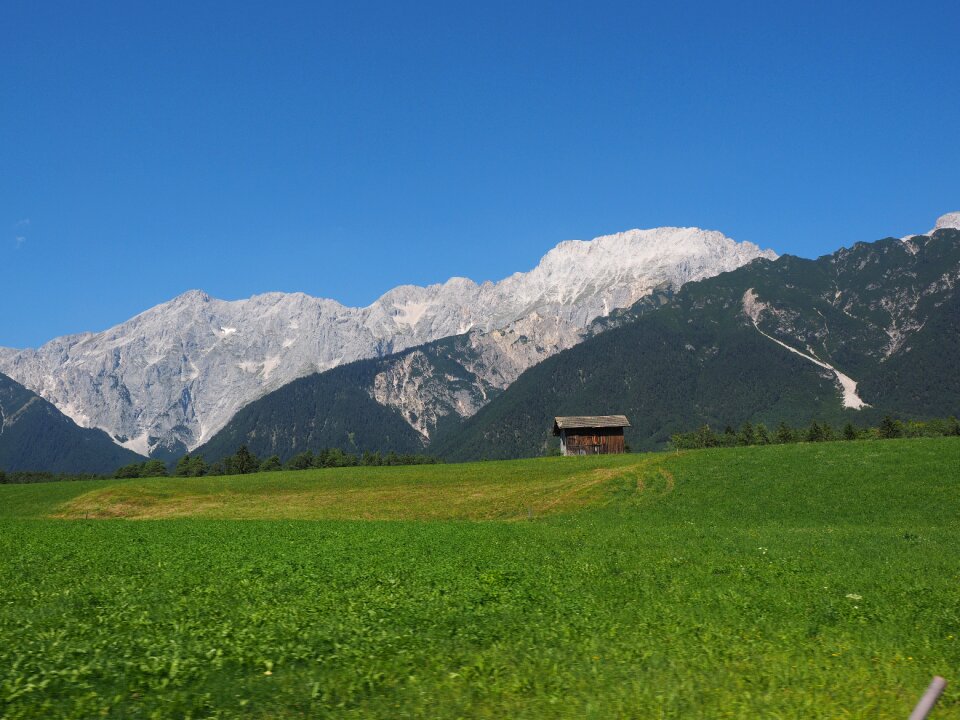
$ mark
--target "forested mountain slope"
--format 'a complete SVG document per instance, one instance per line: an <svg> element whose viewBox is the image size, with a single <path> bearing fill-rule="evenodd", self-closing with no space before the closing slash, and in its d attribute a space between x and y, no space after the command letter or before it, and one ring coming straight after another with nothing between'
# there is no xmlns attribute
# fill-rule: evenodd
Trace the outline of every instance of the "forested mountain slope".
<svg viewBox="0 0 960 720"><path fill-rule="evenodd" d="M432 431L436 430L438 407L451 412L457 407L479 405L482 399L476 394L495 390L464 368L464 346L469 344L469 336L457 336L381 359L362 360L297 380L251 403L239 411L223 429L194 452L212 461L233 453L242 443L261 458L277 454L285 461L298 452L334 447L353 452L364 450L401 453L422 452L429 438L413 426L418 424ZM385 393L386 377L394 378L397 367L405 369L412 386L410 396L417 406L401 409L376 401L375 394L378 387Z"/></svg>
<svg viewBox="0 0 960 720"><path fill-rule="evenodd" d="M77 473L110 473L122 465L145 460L141 456L118 446L101 430L80 428L51 404L4 375L0 374L0 469Z"/></svg>
<svg viewBox="0 0 960 720"><path fill-rule="evenodd" d="M884 413L921 418L960 413L960 378L955 363L960 354L960 231L945 227L929 235L859 244L813 261L786 256L775 261L761 260L714 278L686 285L664 305L652 311L647 302L617 318L618 326L535 366L457 430L438 440L431 450L450 459L513 457L551 452L553 443L548 434L553 415L625 413L633 424L626 437L635 449L659 446L674 432L706 423L716 427L748 421L805 423L815 417L832 423L873 422Z"/></svg>

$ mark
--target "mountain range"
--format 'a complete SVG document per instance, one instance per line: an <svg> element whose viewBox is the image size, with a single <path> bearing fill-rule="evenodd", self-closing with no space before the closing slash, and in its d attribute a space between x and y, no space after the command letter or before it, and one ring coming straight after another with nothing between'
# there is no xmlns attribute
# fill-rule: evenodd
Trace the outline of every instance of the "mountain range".
<svg viewBox="0 0 960 720"><path fill-rule="evenodd" d="M929 235L859 244L815 260L784 256L775 261L760 260L731 272L687 285L656 309L643 301L619 318L619 325L535 366L449 436L440 440L430 450L449 459L514 457L552 452L554 442L548 432L554 415L625 413L631 420L626 439L635 450L661 447L673 433L707 424L720 430L746 422L805 424L814 419L835 424L877 424L884 415L920 419L960 414L960 380L955 359L960 356L960 231L943 227Z"/></svg>
<svg viewBox="0 0 960 720"><path fill-rule="evenodd" d="M287 458L301 451L333 446L352 451L428 452L452 460L538 455L556 451L549 430L553 415L624 413L632 420L626 439L635 450L661 447L672 433L705 424L717 427L752 422L805 424L813 418L832 423L874 424L885 414L917 418L945 416L960 412L960 385L954 365L960 349L960 213L942 216L928 233L858 244L814 260L782 255L696 228L661 228L560 243L533 270L490 284L455 278L439 286L395 288L367 308L352 308L300 294L271 294L228 303L192 291L104 333L59 338L37 350L0 350L0 369L48 399L81 424L105 429L98 437L116 450L130 448L168 458L188 450L215 461L245 443L258 455ZM0 467L6 439L0 434Z"/></svg>
<svg viewBox="0 0 960 720"><path fill-rule="evenodd" d="M144 455L172 458L211 439L244 405L299 378L363 358L376 358L443 338L467 333L479 361L470 370L483 377L480 385L501 390L529 366L578 342L592 319L628 306L658 286L675 287L740 266L756 257L777 257L772 251L695 228L661 228L636 230L584 241L564 241L547 253L533 270L513 275L497 283L454 278L431 287L398 286L364 309L302 294L271 293L237 301L218 300L193 290L106 331L59 337L36 349L0 348L0 371L52 403L81 427L102 429L123 447ZM415 430L426 438L434 419L411 404L395 376L378 378L375 400L385 407L397 407ZM462 399L464 416L480 405L484 388L479 399Z"/></svg>
<svg viewBox="0 0 960 720"><path fill-rule="evenodd" d="M261 455L277 454L284 458L302 450L330 446L361 450L428 451L449 459L505 458L552 452L551 420L554 415L626 413L632 421L627 440L638 450L662 446L673 433L705 424L722 427L747 421L806 423L812 418L835 423L875 423L886 413L919 418L957 413L960 390L950 366L960 338L956 286L960 273L960 233L948 226L956 219L946 215L929 234L860 244L814 260L795 257L759 258L734 270L700 281L657 288L628 309L597 317L582 331L579 343L536 364L502 385L484 381L490 370L503 363L486 361L468 334L304 378L247 406L197 452L213 458L228 454L242 442ZM402 427L403 419L421 436Z"/></svg>

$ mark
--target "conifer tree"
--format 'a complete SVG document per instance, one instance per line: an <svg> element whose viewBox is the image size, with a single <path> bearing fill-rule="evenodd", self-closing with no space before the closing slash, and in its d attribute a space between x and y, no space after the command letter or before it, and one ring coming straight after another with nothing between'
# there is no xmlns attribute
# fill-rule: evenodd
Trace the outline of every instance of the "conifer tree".
<svg viewBox="0 0 960 720"><path fill-rule="evenodd" d="M348 454L338 448L330 448L326 453L325 467L344 467L349 465Z"/></svg>
<svg viewBox="0 0 960 720"><path fill-rule="evenodd" d="M306 452L295 455L287 462L286 468L292 470L301 470L308 469L315 466L313 451L306 451Z"/></svg>
<svg viewBox="0 0 960 720"><path fill-rule="evenodd" d="M783 421L781 421L778 426L775 437L775 441L779 444L784 444L794 442L794 434L791 428Z"/></svg>
<svg viewBox="0 0 960 720"><path fill-rule="evenodd" d="M149 460L143 464L141 471L140 476L145 478L152 477L166 477L168 473L165 463L163 461L154 459L155 460Z"/></svg>
<svg viewBox="0 0 960 720"><path fill-rule="evenodd" d="M902 427L899 422L894 420L891 416L886 415L881 422L878 431L880 437L884 439L891 439L900 437L902 434Z"/></svg>
<svg viewBox="0 0 960 720"><path fill-rule="evenodd" d="M133 463L120 468L114 473L114 477L118 479L130 479L142 477L143 463Z"/></svg>
<svg viewBox="0 0 960 720"><path fill-rule="evenodd" d="M812 420L806 434L806 440L809 442L818 442L824 440L824 434L823 430L816 420Z"/></svg>
<svg viewBox="0 0 960 720"><path fill-rule="evenodd" d="M191 476L191 464L192 460L189 454L186 454L178 461L175 467L174 474L177 477L187 477Z"/></svg>
<svg viewBox="0 0 960 720"><path fill-rule="evenodd" d="M281 470L282 466L278 455L272 455L262 462L259 468L260 472L269 472Z"/></svg>
<svg viewBox="0 0 960 720"><path fill-rule="evenodd" d="M761 423L758 423L755 428L755 442L759 445L766 445L770 444L771 440L769 432L765 425Z"/></svg>
<svg viewBox="0 0 960 720"><path fill-rule="evenodd" d="M856 440L858 436L857 432L851 422L847 422L843 429L843 439L849 441Z"/></svg>
<svg viewBox="0 0 960 720"><path fill-rule="evenodd" d="M716 435L706 423L697 432L696 442L695 447L702 448L715 447L720 443Z"/></svg>
<svg viewBox="0 0 960 720"><path fill-rule="evenodd" d="M233 471L237 474L248 474L257 472L259 469L259 462L255 455L251 453L245 444L239 447L236 453L233 457Z"/></svg>
<svg viewBox="0 0 960 720"><path fill-rule="evenodd" d="M960 422L956 417L952 416L948 420L947 429L946 434L950 436L960 436Z"/></svg>
<svg viewBox="0 0 960 720"><path fill-rule="evenodd" d="M197 455L192 457L189 464L189 477L200 477L206 475L209 471L209 467L202 456Z"/></svg>

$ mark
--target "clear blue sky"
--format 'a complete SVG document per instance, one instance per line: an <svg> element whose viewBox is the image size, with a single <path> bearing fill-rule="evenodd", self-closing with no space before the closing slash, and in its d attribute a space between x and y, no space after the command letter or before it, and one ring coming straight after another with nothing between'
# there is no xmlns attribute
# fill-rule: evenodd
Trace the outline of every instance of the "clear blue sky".
<svg viewBox="0 0 960 720"><path fill-rule="evenodd" d="M363 306L397 283L435 283L455 274L490 280L530 267L556 242L637 227L697 225L798 255L815 256L852 242L927 230L942 212L960 209L960 10L956 2L650 3L461 3L27 2L4 0L0 16L0 346L35 346L59 334L103 329L193 287L230 300L272 290L301 291Z"/></svg>

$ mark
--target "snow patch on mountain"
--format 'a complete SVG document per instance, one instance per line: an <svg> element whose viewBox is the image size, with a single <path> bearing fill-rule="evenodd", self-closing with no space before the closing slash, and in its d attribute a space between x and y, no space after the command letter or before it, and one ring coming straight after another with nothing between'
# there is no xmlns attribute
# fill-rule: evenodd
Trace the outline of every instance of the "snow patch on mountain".
<svg viewBox="0 0 960 720"><path fill-rule="evenodd" d="M679 285L732 270L760 257L775 259L777 254L747 242L737 243L720 233L693 228L658 228L623 232L586 241L564 241L548 252L533 270L481 285L460 276L429 287L406 285L392 289L365 309L299 293L269 293L235 301L218 300L196 289L105 331L56 338L38 349L0 349L0 370L56 405L80 425L100 428L138 452L193 449L220 430L242 406L299 377L363 358L378 357L467 331L478 348L478 371L490 386L503 387L530 365L579 341L590 322L614 309L628 307L659 285ZM410 417L420 416L413 398L416 385L384 383L379 392L408 408ZM450 402L470 413L476 403L462 396Z"/></svg>

